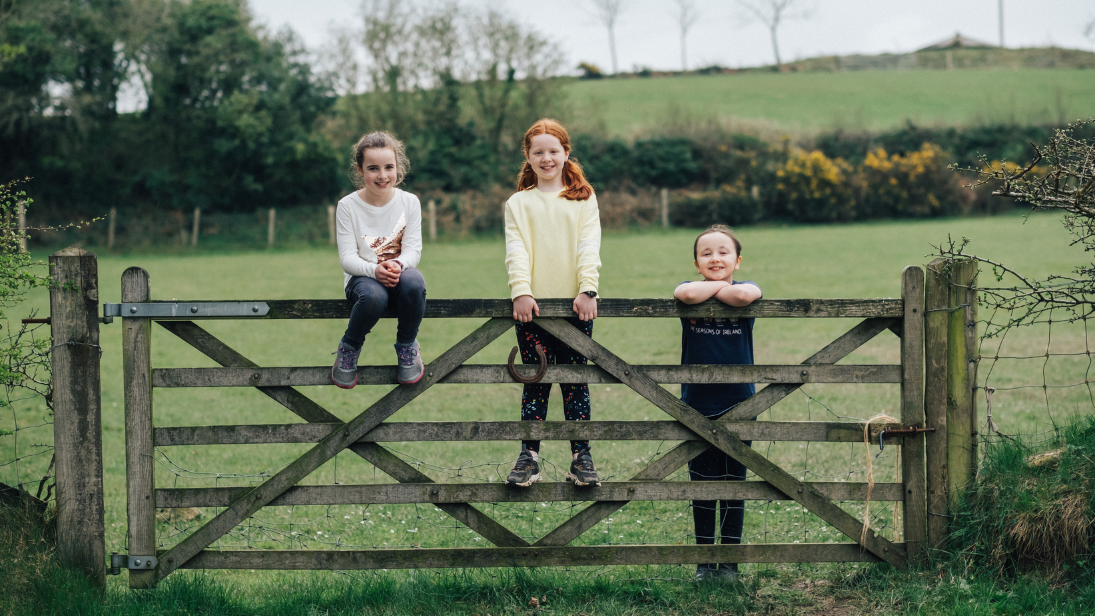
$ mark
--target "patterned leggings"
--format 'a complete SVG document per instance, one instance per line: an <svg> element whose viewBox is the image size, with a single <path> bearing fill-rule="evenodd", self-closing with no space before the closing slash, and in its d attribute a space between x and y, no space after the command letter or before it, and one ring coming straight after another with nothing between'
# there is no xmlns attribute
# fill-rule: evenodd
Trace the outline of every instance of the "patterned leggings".
<svg viewBox="0 0 1095 616"><path fill-rule="evenodd" d="M535 349L537 343L543 348L549 364L588 364L588 359L533 323L517 323L516 332L523 364L540 364ZM587 383L577 384L560 384L563 397L565 419L569 421L588 421L590 417L590 397ZM521 419L542 421L546 419L551 383L532 383L523 386ZM564 319L588 336L592 336L593 321L582 321L575 317ZM588 441L571 441L571 454L590 448ZM538 452L540 441L522 441L523 446Z"/></svg>

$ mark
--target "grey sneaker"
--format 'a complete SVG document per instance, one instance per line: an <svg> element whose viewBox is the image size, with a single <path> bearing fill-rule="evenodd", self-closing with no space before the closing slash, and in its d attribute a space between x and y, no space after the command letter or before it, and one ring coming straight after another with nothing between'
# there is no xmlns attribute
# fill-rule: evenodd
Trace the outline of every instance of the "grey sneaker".
<svg viewBox="0 0 1095 616"><path fill-rule="evenodd" d="M398 343L394 345L397 353L398 359L397 379L400 384L413 384L418 382L422 377L424 373L424 365L420 355L420 345L416 339L413 343L404 345Z"/></svg>
<svg viewBox="0 0 1095 616"><path fill-rule="evenodd" d="M738 567L736 563L723 563L719 565L717 573L718 579L728 582L734 582L738 580L739 576Z"/></svg>
<svg viewBox="0 0 1095 616"><path fill-rule="evenodd" d="M357 380L357 368L360 351L349 347L340 341L338 349L335 353L336 357L331 373L331 379L332 383L341 388L348 389L355 387Z"/></svg>
<svg viewBox="0 0 1095 616"><path fill-rule="evenodd" d="M506 481L508 485L520 487L528 487L533 483L537 482L541 479L540 470L537 460L531 455L531 450L527 448L523 448L513 468Z"/></svg>
<svg viewBox="0 0 1095 616"><path fill-rule="evenodd" d="M697 571L695 577L695 582L702 582L715 579L719 576L719 571L716 564L699 564L697 567Z"/></svg>
<svg viewBox="0 0 1095 616"><path fill-rule="evenodd" d="M598 474L593 464L590 451L582 448L577 457L573 459L567 476L567 480L572 481L575 486L585 486L590 485L597 486L601 485Z"/></svg>

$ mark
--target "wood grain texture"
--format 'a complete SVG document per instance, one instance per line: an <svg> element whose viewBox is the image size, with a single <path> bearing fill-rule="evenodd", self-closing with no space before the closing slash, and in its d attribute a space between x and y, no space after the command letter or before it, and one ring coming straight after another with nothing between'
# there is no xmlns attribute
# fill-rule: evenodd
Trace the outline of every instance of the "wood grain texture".
<svg viewBox="0 0 1095 616"><path fill-rule="evenodd" d="M814 365L807 367L798 365L780 366L758 365L650 365L633 367L656 382L700 384L731 383L901 383L901 369L900 365ZM272 387L331 386L330 366L310 367L240 368L178 368L153 370L153 386L158 387ZM540 383L578 383L613 384L621 382L597 366L573 365L550 365ZM469 384L516 383L505 365L464 365L455 370L439 382L447 384ZM397 384L395 366L358 366L358 385L376 385ZM516 369L521 376L532 376L536 371L536 365L517 365Z"/></svg>
<svg viewBox="0 0 1095 616"><path fill-rule="evenodd" d="M56 508L57 550L60 561L84 572L95 587L105 588L105 541L102 428L100 393L100 365L97 258L92 254L72 246L49 256L51 334L54 346L51 357L52 370L54 451L56 467Z"/></svg>
<svg viewBox="0 0 1095 616"><path fill-rule="evenodd" d="M374 427L420 395L435 383L513 326L513 319L491 319L425 367L427 375L416 384L397 387L345 425L342 430L334 432L303 455L227 508L171 549L160 562L157 573L162 578L211 544L230 530L346 448Z"/></svg>
<svg viewBox="0 0 1095 616"><path fill-rule="evenodd" d="M698 440L692 431L675 421L606 421L602 422L544 421L471 421L467 422L387 422L377 426L357 442L462 441L568 440ZM154 439L157 447L189 445L292 443L316 443L343 425L339 423L237 425L154 428ZM744 440L841 442L862 442L862 424L847 422L726 422L726 428ZM872 428L899 428L900 424L872 424ZM894 445L901 446L901 440L895 440Z"/></svg>
<svg viewBox="0 0 1095 616"><path fill-rule="evenodd" d="M642 374L632 371L628 364L566 322L553 319L536 319L538 323L547 331L613 374L635 391L729 455L826 522L850 537L858 537L863 525L811 487L796 479L747 446L717 422L709 420ZM905 564L903 551L884 538L869 530L862 546L896 567L904 568Z"/></svg>
<svg viewBox="0 0 1095 616"><path fill-rule="evenodd" d="M903 378L901 389L902 403L901 418L906 425L924 425L924 317L924 272L919 266L909 266L904 269L902 277L902 293L905 309L902 330L901 347ZM919 549L926 535L926 505L925 452L924 435L904 437L904 447L901 451L902 479L905 486L904 515L904 528L907 557L918 562L923 562L925 554Z"/></svg>
<svg viewBox="0 0 1095 616"><path fill-rule="evenodd" d="M203 551L185 564L184 568L201 569L346 570L569 566L595 566L649 564L694 564L711 562L768 563L857 562L878 562L877 558L854 543L812 544L678 545L498 548L443 548L347 551L338 550L308 551Z"/></svg>
<svg viewBox="0 0 1095 616"><path fill-rule="evenodd" d="M154 482L153 409L151 374L151 322L147 319L122 319L123 353L124 407L125 412L128 551L131 555L152 555L156 551ZM148 302L150 297L150 282L148 272L140 268L132 267L124 271L121 280L121 297L123 302ZM132 571L129 575L129 588L147 588L155 586L159 576L153 571Z"/></svg>
<svg viewBox="0 0 1095 616"><path fill-rule="evenodd" d="M925 287L925 426L936 430L925 435L927 533L925 539L925 547L934 550L942 549L946 536L950 510L948 500L947 433L947 363L948 281L945 269L947 261L939 257L927 265Z"/></svg>
<svg viewBox="0 0 1095 616"><path fill-rule="evenodd" d="M948 353L947 408L949 495L952 507L961 493L976 477L977 463L976 450L977 426L973 393L975 373L970 368L976 365L975 357L971 357L967 340L968 331L976 328L976 323L968 320L970 316L962 306L976 300L971 290L977 273L977 261L962 261L953 261L948 269L949 276L948 299Z"/></svg>
<svg viewBox="0 0 1095 616"><path fill-rule="evenodd" d="M598 298L598 316L603 317L616 317L741 318L745 317L816 318L842 317L847 318L884 317L900 318L903 312L900 299L761 299L744 308L735 308L714 300L692 305L688 305L673 299ZM264 317L248 316L242 319L348 319L350 312L350 302L340 299L302 299L298 300L240 300L250 302L265 302L271 309ZM427 304L425 318L512 318L512 302L507 299L431 299ZM537 300L542 318L573 316L573 298L545 298ZM395 312L387 311L383 318L395 318ZM169 303L185 303L185 300L173 300Z"/></svg>

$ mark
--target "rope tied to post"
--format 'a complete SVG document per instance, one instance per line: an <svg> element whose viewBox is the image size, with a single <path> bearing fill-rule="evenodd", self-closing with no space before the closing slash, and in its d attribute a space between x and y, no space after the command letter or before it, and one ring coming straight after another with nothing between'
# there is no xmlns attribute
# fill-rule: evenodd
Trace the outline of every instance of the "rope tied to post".
<svg viewBox="0 0 1095 616"><path fill-rule="evenodd" d="M864 504L863 524L859 542L862 546L866 541L870 520L870 508L871 498L875 482L873 475L873 460L870 450L870 438L869 434L871 423L884 422L895 423L899 421L895 418L884 414L879 414L865 421L863 428L864 442L867 470L867 497ZM897 521L899 512L898 502L894 502L894 515L895 541L898 527ZM900 457L900 450L895 459L895 473L899 467Z"/></svg>

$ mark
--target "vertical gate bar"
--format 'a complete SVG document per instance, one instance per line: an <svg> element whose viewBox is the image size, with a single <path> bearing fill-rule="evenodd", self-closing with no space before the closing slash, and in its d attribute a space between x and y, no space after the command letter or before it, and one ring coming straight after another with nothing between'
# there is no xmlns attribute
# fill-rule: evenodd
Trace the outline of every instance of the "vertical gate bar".
<svg viewBox="0 0 1095 616"><path fill-rule="evenodd" d="M156 545L155 531L153 413L151 375L151 319L123 318L123 364L126 452L127 509L128 517L128 554L146 556L155 555ZM150 281L148 272L141 268L131 267L124 272L121 279L121 302L150 302ZM156 582L156 572L131 570L129 574L129 588L152 588Z"/></svg>
<svg viewBox="0 0 1095 616"><path fill-rule="evenodd" d="M96 256L72 246L49 256L51 329L53 342L52 371L54 418L54 441L57 473L56 518L58 552L61 561L83 570L97 587L105 587L105 540L102 431L101 415L97 261Z"/></svg>
<svg viewBox="0 0 1095 616"><path fill-rule="evenodd" d="M969 375L970 393L969 415L971 439L970 448L971 476L977 478L979 464L978 449L979 437L977 391L977 379L979 362L977 309L978 305L977 294L977 276L979 272L979 263L971 260L965 283L965 299L962 303L966 304L964 311L966 327L965 332L965 341L967 360L966 366Z"/></svg>
<svg viewBox="0 0 1095 616"><path fill-rule="evenodd" d="M904 269L902 277L902 297L904 301L903 331L901 341L902 368L903 372L901 418L905 425L924 424L925 418L923 379L924 365L924 272L919 266L909 266ZM914 562L924 558L920 548L926 534L925 447L923 434L905 437L901 450L902 476L904 487L904 531L907 557Z"/></svg>
<svg viewBox="0 0 1095 616"><path fill-rule="evenodd" d="M947 445L947 326L948 282L946 269L950 261L940 258L933 261L927 266L925 312L925 408L926 426L936 430L925 435L926 446L927 516L927 548L933 550L942 549L949 519Z"/></svg>
<svg viewBox="0 0 1095 616"><path fill-rule="evenodd" d="M970 357L968 350L967 332L975 328L963 306L971 302L971 288L978 265L973 261L954 261L949 270L948 326L947 437L949 479L948 494L952 507L959 495L974 478L977 464L976 449L977 429L973 398L974 384L971 380Z"/></svg>

